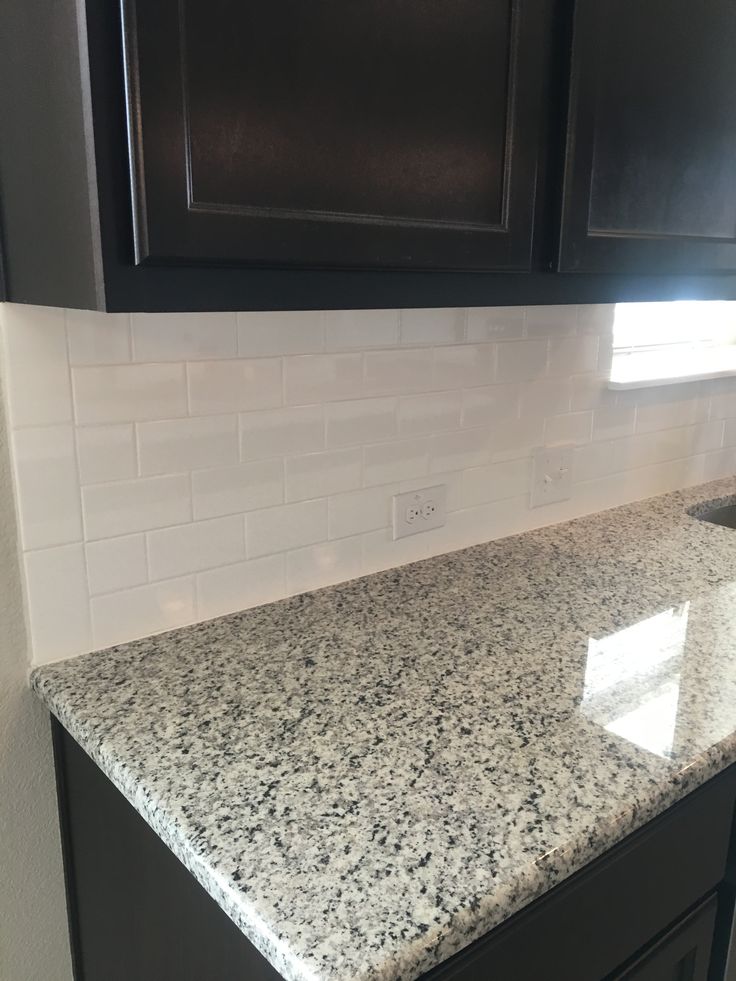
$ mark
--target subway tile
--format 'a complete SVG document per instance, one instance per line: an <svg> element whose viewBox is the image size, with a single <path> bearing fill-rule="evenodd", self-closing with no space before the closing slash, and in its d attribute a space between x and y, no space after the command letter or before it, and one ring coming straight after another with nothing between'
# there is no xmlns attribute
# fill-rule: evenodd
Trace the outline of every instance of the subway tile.
<svg viewBox="0 0 736 981"><path fill-rule="evenodd" d="M238 417L231 415L211 416L153 422L138 423L137 434L140 471L143 476L185 471L237 464L239 460Z"/></svg>
<svg viewBox="0 0 736 981"><path fill-rule="evenodd" d="M290 405L303 405L352 398L360 394L363 387L363 357L361 353L298 356L286 358L284 364L284 376L285 402Z"/></svg>
<svg viewBox="0 0 736 981"><path fill-rule="evenodd" d="M363 574L370 574L424 559L437 553L435 543L439 540L439 529L408 537L394 541L390 527L377 530L363 535Z"/></svg>
<svg viewBox="0 0 736 981"><path fill-rule="evenodd" d="M88 542L85 546L90 595L95 595L129 588L144 584L148 579L148 572L145 539L143 533L117 538L105 539L94 542Z"/></svg>
<svg viewBox="0 0 736 981"><path fill-rule="evenodd" d="M82 484L90 484L132 478L137 475L137 453L134 428L133 424L116 424L112 425L80 427L76 428L77 452L80 480Z"/></svg>
<svg viewBox="0 0 736 981"><path fill-rule="evenodd" d="M325 312L325 346L328 351L359 348L384 347L394 345L398 342L399 332L399 311L390 310L359 310L329 311Z"/></svg>
<svg viewBox="0 0 736 981"><path fill-rule="evenodd" d="M312 590L359 577L362 573L362 538L356 537L322 543L287 553L286 560L286 581L287 591L290 595Z"/></svg>
<svg viewBox="0 0 736 981"><path fill-rule="evenodd" d="M238 313L238 352L241 357L258 357L316 353L323 349L324 341L323 314L319 311L268 311L266 312Z"/></svg>
<svg viewBox="0 0 736 981"><path fill-rule="evenodd" d="M500 343L497 348L496 381L505 382L529 381L544 376L547 365L548 344L546 340L538 339Z"/></svg>
<svg viewBox="0 0 736 981"><path fill-rule="evenodd" d="M149 574L152 581L177 577L245 560L245 548L243 519L239 514L202 521L198 521L175 527L147 532L147 545Z"/></svg>
<svg viewBox="0 0 736 981"><path fill-rule="evenodd" d="M636 418L636 432L650 432L658 430L690 425L708 418L708 400L697 397L671 400L662 389L657 389L661 394L656 401L649 399L643 404L638 404Z"/></svg>
<svg viewBox="0 0 736 981"><path fill-rule="evenodd" d="M436 473L447 470L457 470L469 467L478 466L488 463L490 459L490 441L489 434L486 428L469 429L454 433L439 434L431 438L430 452L431 456L430 469L432 473Z"/></svg>
<svg viewBox="0 0 736 981"><path fill-rule="evenodd" d="M233 357L237 354L236 337L236 318L234 313L133 313L131 319L134 361L142 362L189 361L203 359L216 359Z"/></svg>
<svg viewBox="0 0 736 981"><path fill-rule="evenodd" d="M284 554L268 556L215 569L198 574L196 579L199 619L204 620L244 610L283 598L286 594Z"/></svg>
<svg viewBox="0 0 736 981"><path fill-rule="evenodd" d="M601 335L612 335L616 304L609 304L582 304L577 307L577 320L579 333L591 333Z"/></svg>
<svg viewBox="0 0 736 981"><path fill-rule="evenodd" d="M364 447L364 485L369 486L412 478L428 472L430 451L430 439L425 437L379 444Z"/></svg>
<svg viewBox="0 0 736 981"><path fill-rule="evenodd" d="M589 442L591 438L593 418L593 414L591 410L581 412L561 414L547 417L545 421L544 436L545 443L574 443L579 444Z"/></svg>
<svg viewBox="0 0 736 981"><path fill-rule="evenodd" d="M95 645L102 648L115 645L133 639L144 637L190 624L197 619L194 582L192 576L143 586L95 597L90 601Z"/></svg>
<svg viewBox="0 0 736 981"><path fill-rule="evenodd" d="M728 447L736 445L736 419L730 418L722 421L724 426L723 439L723 446Z"/></svg>
<svg viewBox="0 0 736 981"><path fill-rule="evenodd" d="M76 420L78 424L100 424L180 417L186 415L187 407L184 366L180 364L136 364L130 365L77 367L72 372Z"/></svg>
<svg viewBox="0 0 736 981"><path fill-rule="evenodd" d="M326 428L326 443L328 447L348 446L387 439L397 435L397 399L392 397L329 403L325 408Z"/></svg>
<svg viewBox="0 0 736 981"><path fill-rule="evenodd" d="M327 500L315 500L250 512L246 517L246 548L248 557L252 558L313 544L326 539L327 535Z"/></svg>
<svg viewBox="0 0 736 981"><path fill-rule="evenodd" d="M240 414L240 437L241 457L243 461L264 459L298 453L306 453L321 450L325 445L324 407L320 405L281 408Z"/></svg>
<svg viewBox="0 0 736 981"><path fill-rule="evenodd" d="M532 467L530 458L526 457L496 463L482 467L468 469L463 472L463 507L472 507L498 500L514 497L519 497L530 492Z"/></svg>
<svg viewBox="0 0 736 981"><path fill-rule="evenodd" d="M328 535L330 539L343 538L389 526L391 522L392 499L397 490L395 485L383 485L335 495L328 498Z"/></svg>
<svg viewBox="0 0 736 981"><path fill-rule="evenodd" d="M398 403L398 431L401 436L421 435L456 429L460 427L463 398L462 393L458 391L447 391L401 398Z"/></svg>
<svg viewBox="0 0 736 981"><path fill-rule="evenodd" d="M490 438L491 453L493 462L505 459L512 459L529 455L532 449L543 444L544 420L538 417L529 416L516 419L509 419L502 425L493 428Z"/></svg>
<svg viewBox="0 0 736 981"><path fill-rule="evenodd" d="M408 394L414 392L433 390L433 351L428 348L367 352L365 356L365 394Z"/></svg>
<svg viewBox="0 0 736 981"><path fill-rule="evenodd" d="M550 337L549 342L549 354L548 373L551 377L572 375L598 371L598 358L599 338L594 335L583 335L576 337Z"/></svg>
<svg viewBox="0 0 736 981"><path fill-rule="evenodd" d="M9 418L12 426L41 425L62 423L72 420L72 405L63 310L5 303L0 305L0 316L5 344L6 369L4 375L9 407Z"/></svg>
<svg viewBox="0 0 736 981"><path fill-rule="evenodd" d="M728 447L704 454L703 481L708 481L736 475L736 448L732 447Z"/></svg>
<svg viewBox="0 0 736 981"><path fill-rule="evenodd" d="M439 308L437 309L405 309L401 311L400 336L400 344L407 345L459 344L464 340L465 330L466 312L464 308Z"/></svg>
<svg viewBox="0 0 736 981"><path fill-rule="evenodd" d="M518 339L523 338L526 308L522 306L469 308L467 312L467 336L469 341L481 342L486 341Z"/></svg>
<svg viewBox="0 0 736 981"><path fill-rule="evenodd" d="M576 305L541 305L539 306L528 306L526 310L526 337L533 338L550 336L557 337L575 335L578 326L577 309Z"/></svg>
<svg viewBox="0 0 736 981"><path fill-rule="evenodd" d="M20 429L13 435L17 496L22 544L24 549L42 548L78 541L82 538L80 492L72 426L61 426Z"/></svg>
<svg viewBox="0 0 736 981"><path fill-rule="evenodd" d="M592 439L597 440L603 440L619 438L633 434L636 410L634 406L624 406L610 405L597 407L593 411L593 424Z"/></svg>
<svg viewBox="0 0 736 981"><path fill-rule="evenodd" d="M434 379L436 388L468 388L490 384L494 379L496 348L491 344L440 347L435 350Z"/></svg>
<svg viewBox="0 0 736 981"><path fill-rule="evenodd" d="M193 511L195 520L199 520L263 508L282 503L284 498L283 464L281 460L267 460L247 463L237 466L197 471L192 474Z"/></svg>
<svg viewBox="0 0 736 981"><path fill-rule="evenodd" d="M286 459L286 501L296 501L326 496L344 491L356 489L361 485L362 465L362 454L360 448L329 451Z"/></svg>
<svg viewBox="0 0 736 981"><path fill-rule="evenodd" d="M183 523L191 519L191 499L189 477L182 475L169 475L85 486L82 490L84 523L87 540L115 537L156 528Z"/></svg>
<svg viewBox="0 0 736 981"><path fill-rule="evenodd" d="M607 407L618 404L619 398L623 393L618 393L608 388L608 378L597 374L573 376L571 380L572 389L571 404L571 411L579 411L601 407Z"/></svg>
<svg viewBox="0 0 736 981"><path fill-rule="evenodd" d="M712 395L710 401L710 417L723 419L726 418L736 418L736 391L720 391Z"/></svg>
<svg viewBox="0 0 736 981"><path fill-rule="evenodd" d="M518 418L519 408L520 389L518 385L509 385L500 384L477 388L462 393L462 427L494 426L503 425L509 420Z"/></svg>
<svg viewBox="0 0 736 981"><path fill-rule="evenodd" d="M94 647L91 630L88 594L83 544L79 543L30 552L24 556L24 563L33 664L39 664L89 651Z"/></svg>
<svg viewBox="0 0 736 981"><path fill-rule="evenodd" d="M555 415L569 412L572 395L572 384L569 378L562 379L540 379L525 384L521 387L520 400L520 409L521 415Z"/></svg>
<svg viewBox="0 0 736 981"><path fill-rule="evenodd" d="M96 365L126 363L131 361L130 314L110 314L93 311L66 310L66 325L69 349L69 360L72 365Z"/></svg>
<svg viewBox="0 0 736 981"><path fill-rule="evenodd" d="M192 362L187 365L189 400L189 410L192 415L217 414L272 408L282 404L282 361L277 358L239 359L219 361Z"/></svg>
<svg viewBox="0 0 736 981"><path fill-rule="evenodd" d="M462 471L454 471L445 471L433 472L429 481L426 475L400 481L397 490L391 493L419 490L428 486L445 485L447 511L456 510L462 506Z"/></svg>

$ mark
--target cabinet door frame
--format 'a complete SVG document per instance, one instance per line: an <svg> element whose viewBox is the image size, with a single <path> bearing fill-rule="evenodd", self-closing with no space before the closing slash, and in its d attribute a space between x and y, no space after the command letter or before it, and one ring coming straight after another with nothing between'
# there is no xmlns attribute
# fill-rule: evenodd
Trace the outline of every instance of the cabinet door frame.
<svg viewBox="0 0 736 981"><path fill-rule="evenodd" d="M510 12L510 46L501 220L496 224L272 209L193 201L182 52L184 0L122 0L130 164L134 222L135 262L140 265L205 264L289 268L527 270L531 269L537 176L546 128L545 90L552 39L546 31L552 0L507 0Z"/></svg>
<svg viewBox="0 0 736 981"><path fill-rule="evenodd" d="M575 0L561 225L557 267L560 272L665 275L711 273L732 273L736 268L736 228L732 237L724 238L632 232L589 228L595 142L595 123L600 82L606 51L600 39L606 35L603 23L604 5L611 0Z"/></svg>

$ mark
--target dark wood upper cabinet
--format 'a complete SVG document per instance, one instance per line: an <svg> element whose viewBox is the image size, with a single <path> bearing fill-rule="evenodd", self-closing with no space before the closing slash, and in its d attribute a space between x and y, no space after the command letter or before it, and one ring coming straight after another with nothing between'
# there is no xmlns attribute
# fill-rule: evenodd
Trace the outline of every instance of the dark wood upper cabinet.
<svg viewBox="0 0 736 981"><path fill-rule="evenodd" d="M736 3L728 0L586 0L81 0L7 0L0 30L0 201L6 296L11 301L115 311L235 310L462 306L736 297Z"/></svg>
<svg viewBox="0 0 736 981"><path fill-rule="evenodd" d="M544 32L544 0L359 0L242 2L233 0L126 0L124 7L137 252L139 262L215 262L312 267L398 267L428 269L529 269L549 32Z"/></svg>
<svg viewBox="0 0 736 981"><path fill-rule="evenodd" d="M568 142L559 269L580 272L647 273L713 272L736 269L736 6L731 0L644 0L577 0L574 25Z"/></svg>

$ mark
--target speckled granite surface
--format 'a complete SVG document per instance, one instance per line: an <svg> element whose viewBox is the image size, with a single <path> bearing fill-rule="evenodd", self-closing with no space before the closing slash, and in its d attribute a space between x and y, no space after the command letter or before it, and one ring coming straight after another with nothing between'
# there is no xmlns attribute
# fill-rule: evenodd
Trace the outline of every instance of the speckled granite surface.
<svg viewBox="0 0 736 981"><path fill-rule="evenodd" d="M736 759L736 531L701 522L685 512L701 502L736 493L736 480L727 480L518 536L37 670L31 682L41 698L238 925L289 981L409 981L475 939Z"/></svg>

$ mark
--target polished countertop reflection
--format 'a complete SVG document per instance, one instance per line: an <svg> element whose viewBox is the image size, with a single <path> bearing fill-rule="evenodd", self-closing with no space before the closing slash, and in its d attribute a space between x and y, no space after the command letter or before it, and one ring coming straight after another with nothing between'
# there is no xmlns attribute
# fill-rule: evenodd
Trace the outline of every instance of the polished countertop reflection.
<svg viewBox="0 0 736 981"><path fill-rule="evenodd" d="M688 513L706 502L736 502L736 480L728 479L505 539L36 670L31 683L47 705L240 928L288 981L410 981L452 955L736 760L736 530L707 523Z"/></svg>

